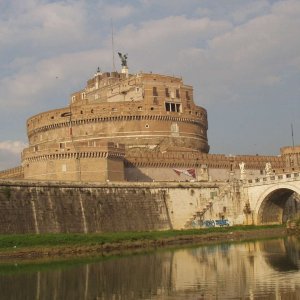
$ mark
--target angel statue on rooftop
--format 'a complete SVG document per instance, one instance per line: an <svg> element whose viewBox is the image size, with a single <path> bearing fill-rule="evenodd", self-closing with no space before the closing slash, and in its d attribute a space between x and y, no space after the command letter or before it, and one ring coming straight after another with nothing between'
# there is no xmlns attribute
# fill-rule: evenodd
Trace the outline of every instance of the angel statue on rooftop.
<svg viewBox="0 0 300 300"><path fill-rule="evenodd" d="M272 173L272 167L270 162L267 162L265 166L265 169L266 175L271 175Z"/></svg>
<svg viewBox="0 0 300 300"><path fill-rule="evenodd" d="M242 180L246 179L245 164L246 163L243 162L239 163L240 171L240 179Z"/></svg>
<svg viewBox="0 0 300 300"><path fill-rule="evenodd" d="M240 164L239 162L240 172L241 174L245 174L245 164L246 163L242 162Z"/></svg>
<svg viewBox="0 0 300 300"><path fill-rule="evenodd" d="M118 54L121 60L121 63L122 67L127 67L127 62L128 54L123 54L119 52L118 53Z"/></svg>

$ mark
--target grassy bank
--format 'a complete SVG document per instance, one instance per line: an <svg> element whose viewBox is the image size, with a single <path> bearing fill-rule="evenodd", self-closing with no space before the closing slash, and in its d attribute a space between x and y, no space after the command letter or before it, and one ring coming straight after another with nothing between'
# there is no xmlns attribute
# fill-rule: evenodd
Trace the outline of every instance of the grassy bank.
<svg viewBox="0 0 300 300"><path fill-rule="evenodd" d="M149 242L153 242L158 243L162 241L175 240L196 239L199 237L231 234L238 232L242 233L248 231L246 232L277 229L284 227L277 225L273 225L271 226L237 226L229 227L198 229L176 230L160 231L138 232L99 233L89 234L29 234L7 235L0 235L0 252L5 252L13 250L15 252L24 248L28 249L41 248L56 248L80 246L85 247L118 244L124 244L128 245Z"/></svg>

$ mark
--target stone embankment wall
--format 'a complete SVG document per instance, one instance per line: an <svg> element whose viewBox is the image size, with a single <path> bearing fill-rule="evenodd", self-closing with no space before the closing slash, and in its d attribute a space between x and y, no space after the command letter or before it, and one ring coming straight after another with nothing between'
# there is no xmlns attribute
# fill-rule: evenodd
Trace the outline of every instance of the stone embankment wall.
<svg viewBox="0 0 300 300"><path fill-rule="evenodd" d="M217 218L219 212L212 211L211 203L219 193L221 184L197 183L124 183L83 184L75 183L12 181L0 181L0 233L4 234L19 233L29 233L94 232L133 231L179 229L189 227L192 223L187 222L193 218L204 208L211 209L207 211L210 217Z"/></svg>

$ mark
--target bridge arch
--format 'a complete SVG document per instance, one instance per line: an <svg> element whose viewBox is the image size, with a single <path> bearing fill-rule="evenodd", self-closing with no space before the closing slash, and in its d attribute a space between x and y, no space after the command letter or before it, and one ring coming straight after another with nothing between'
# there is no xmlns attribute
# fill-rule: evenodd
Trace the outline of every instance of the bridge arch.
<svg viewBox="0 0 300 300"><path fill-rule="evenodd" d="M296 194L300 195L300 187L294 184L290 183L280 183L266 188L260 195L257 202L254 210L255 214L255 224L281 224L285 221L284 218L284 211L286 207L287 202L290 201L292 195L296 193Z"/></svg>

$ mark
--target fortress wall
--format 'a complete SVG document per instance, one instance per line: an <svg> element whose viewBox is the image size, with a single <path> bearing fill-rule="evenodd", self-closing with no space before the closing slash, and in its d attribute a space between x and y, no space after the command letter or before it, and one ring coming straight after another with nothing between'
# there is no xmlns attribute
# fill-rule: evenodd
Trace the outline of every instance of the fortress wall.
<svg viewBox="0 0 300 300"><path fill-rule="evenodd" d="M191 166L185 166L183 163L182 166L156 167L141 167L137 168L135 167L125 168L125 181L136 182L169 181L181 182L192 181L228 181L233 178L240 178L240 170L236 169L232 171L228 169L224 168L214 168L208 169L199 167ZM187 169L189 168L193 168L196 174L196 178L186 175L182 173L178 175L173 169ZM247 179L253 179L261 176L260 170L246 170Z"/></svg>
<svg viewBox="0 0 300 300"><path fill-rule="evenodd" d="M168 113L163 116L151 114L144 115L140 112L135 115L121 116L113 116L103 117L95 116L90 119L80 120L80 119L72 121L72 133L74 137L109 137L114 138L114 136L119 137L135 135L147 135L151 137L163 135L170 135L171 131L171 125L174 123L178 124L178 133L182 136L201 139L206 142L206 124L204 122L190 118L179 117L174 114L176 113ZM70 140L70 122L65 122L63 123L59 123L54 126L46 125L42 127L39 127L29 132L30 145L39 144L43 142L50 142L54 140L65 140L68 136Z"/></svg>
<svg viewBox="0 0 300 300"><path fill-rule="evenodd" d="M93 232L126 231L178 229L183 228L188 220L197 210L206 205L211 198L211 191L216 191L219 187L214 184L199 184L194 183L168 184L151 183L117 184L108 183L100 185L92 184L65 184L53 182L0 181L0 234L25 233Z"/></svg>
<svg viewBox="0 0 300 300"><path fill-rule="evenodd" d="M103 182L107 180L114 181L124 181L124 165L122 159L114 158L98 157L100 158L86 157L88 158L59 159L55 159L32 161L24 166L24 175L27 180L47 180L70 181L95 182Z"/></svg>
<svg viewBox="0 0 300 300"><path fill-rule="evenodd" d="M288 146L290 147L283 147L279 150L281 150L281 154L284 160L285 160L286 166L290 168L291 171L297 168L299 168L300 164L300 146L292 146L294 147Z"/></svg>
<svg viewBox="0 0 300 300"><path fill-rule="evenodd" d="M195 106L181 113L176 113L166 112L163 103L159 105L153 104L147 104L143 101L125 102L118 102L114 103L106 102L100 102L94 101L93 103L80 106L72 106L45 112L36 115L28 119L27 126L28 134L31 135L35 130L47 127L47 129L54 129L66 124L69 125L70 121L74 122L76 120L87 120L95 118L107 118L116 116L133 115L143 115L143 111L147 113L147 115L172 115L183 118L195 119L199 122L200 120L207 128L207 123L206 110L201 107Z"/></svg>
<svg viewBox="0 0 300 300"><path fill-rule="evenodd" d="M116 181L124 181L124 166L123 159L125 151L124 146L111 143L107 143L103 144L95 141L88 146L89 142L62 143L61 147L55 150L46 150L24 149L23 154L24 178L31 180L48 180L71 181L94 182L102 182L107 180Z"/></svg>
<svg viewBox="0 0 300 300"><path fill-rule="evenodd" d="M18 167L8 169L1 171L0 172L0 179L24 179L24 171L22 166L18 166Z"/></svg>
<svg viewBox="0 0 300 300"><path fill-rule="evenodd" d="M125 168L125 180L133 182L144 182L161 181L165 182L170 181L178 182L195 181L208 181L208 176L207 171L200 168L195 168L196 178L183 174L177 174L172 167L157 167L159 168L151 167L146 167L136 168L132 167L130 168Z"/></svg>
<svg viewBox="0 0 300 300"><path fill-rule="evenodd" d="M265 166L267 162L271 163L274 172L281 172L286 169L282 158L275 156L234 156L228 156L216 154L208 154L196 152L187 152L183 151L171 152L165 151L164 153L151 151L142 153L138 152L130 152L126 154L125 161L125 177L127 181L189 181L195 179L181 174L179 177L174 171L175 168L184 169L193 168L196 172L196 181L208 180L215 181L226 181L232 178L240 178L240 172L239 163L245 162L245 174L247 178L252 179L265 174Z"/></svg>
<svg viewBox="0 0 300 300"><path fill-rule="evenodd" d="M124 164L123 159L120 159L112 157L107 160L107 180L114 181L124 181ZM93 178L91 178L88 180L86 181L95 181L95 175ZM102 181L100 180L96 180L97 181Z"/></svg>
<svg viewBox="0 0 300 300"><path fill-rule="evenodd" d="M225 169L230 170L239 169L239 163L244 162L245 164L245 168L251 170L260 170L264 171L265 165L269 161L274 169L284 168L284 161L281 157L273 156L254 156L249 155L237 156L226 156L222 154L210 154L200 153L196 151L189 151L179 150L175 152L170 151L158 152L153 151L153 152L148 151L143 153L137 152L130 152L126 153L126 157L125 166L128 167L132 166L139 167L151 166L162 167L176 167L180 166L185 167L196 167L201 165L205 165L210 169Z"/></svg>

